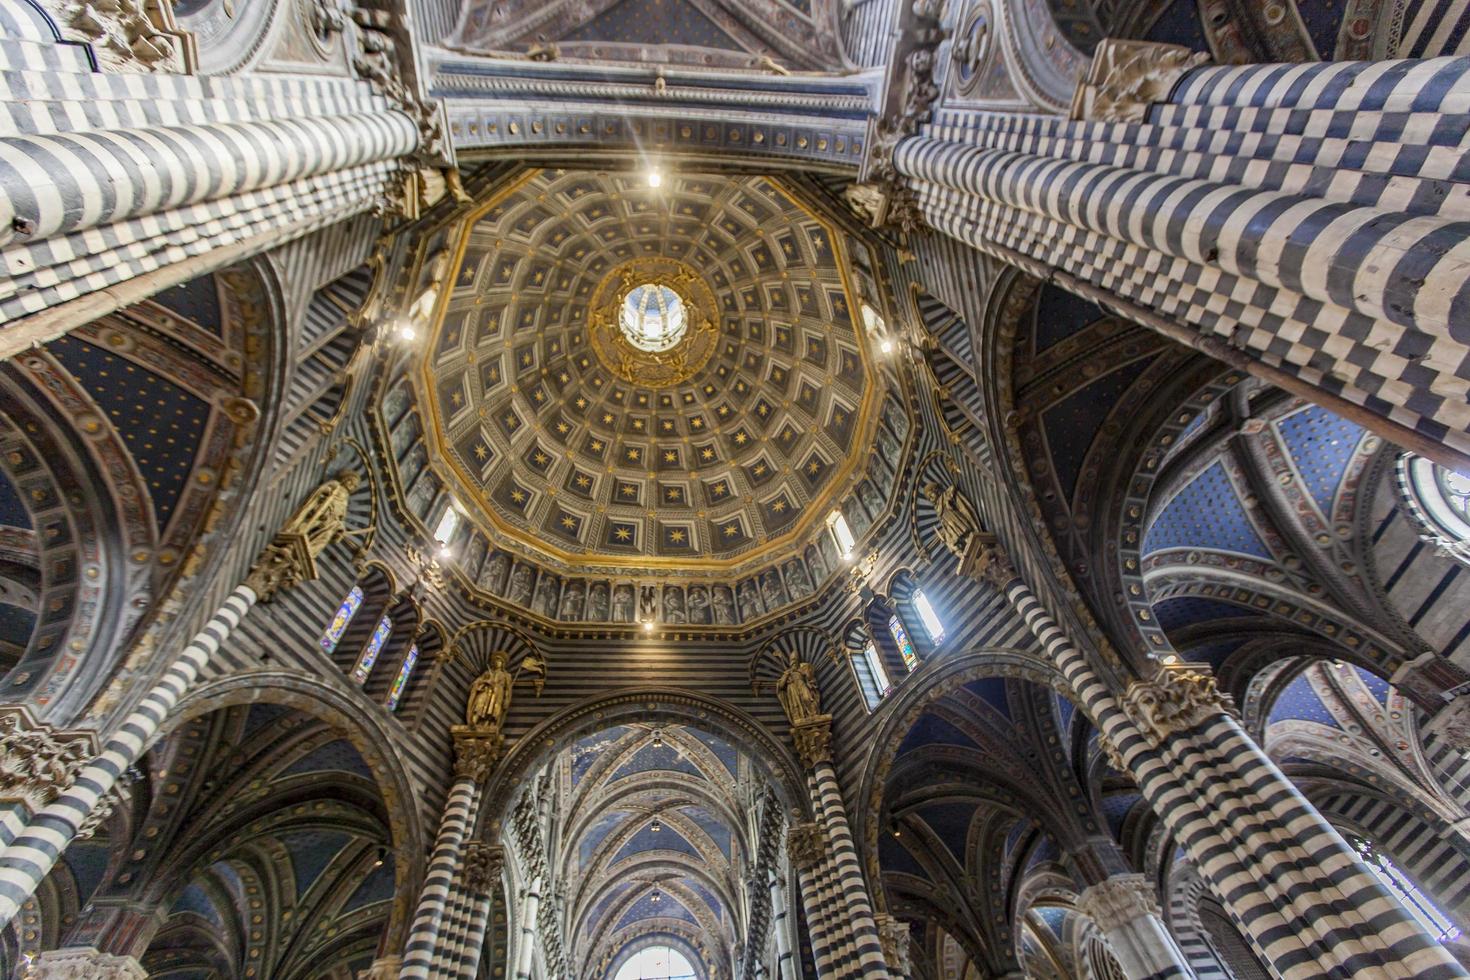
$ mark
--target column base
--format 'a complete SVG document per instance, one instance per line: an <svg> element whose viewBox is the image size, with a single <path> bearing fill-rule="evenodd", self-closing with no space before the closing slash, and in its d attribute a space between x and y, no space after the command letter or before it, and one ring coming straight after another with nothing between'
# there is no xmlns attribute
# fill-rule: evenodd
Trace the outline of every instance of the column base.
<svg viewBox="0 0 1470 980"><path fill-rule="evenodd" d="M22 974L29 980L146 980L148 973L138 961L132 957L104 953L89 947L75 947L44 952L32 962L29 969Z"/></svg>

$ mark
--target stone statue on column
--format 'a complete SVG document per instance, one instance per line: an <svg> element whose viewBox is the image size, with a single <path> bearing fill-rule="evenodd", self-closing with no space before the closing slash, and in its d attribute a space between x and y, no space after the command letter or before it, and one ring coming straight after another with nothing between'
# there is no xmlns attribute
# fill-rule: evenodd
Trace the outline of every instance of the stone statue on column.
<svg viewBox="0 0 1470 980"><path fill-rule="evenodd" d="M492 657L491 666L474 681L469 694L466 710L466 726L499 734L510 705L514 677L507 668L507 655L503 652L497 652Z"/></svg>
<svg viewBox="0 0 1470 980"><path fill-rule="evenodd" d="M345 527L350 498L361 482L357 472L346 470L319 485L287 520L263 552L245 582L255 591L260 601L268 601L279 590L317 577L316 560L328 546L346 536L364 533L369 529L350 531Z"/></svg>
<svg viewBox="0 0 1470 980"><path fill-rule="evenodd" d="M938 523L936 532L944 547L957 558L956 572L965 576L989 581L1000 589L1016 574L995 535L985 531L975 507L957 487L950 485L942 488L934 482L926 482L920 491L933 505Z"/></svg>
<svg viewBox="0 0 1470 980"><path fill-rule="evenodd" d="M812 666L800 659L799 654L792 651L789 655L788 664L781 674L777 684L777 695L791 723L795 725L808 721L821 715L820 698Z"/></svg>

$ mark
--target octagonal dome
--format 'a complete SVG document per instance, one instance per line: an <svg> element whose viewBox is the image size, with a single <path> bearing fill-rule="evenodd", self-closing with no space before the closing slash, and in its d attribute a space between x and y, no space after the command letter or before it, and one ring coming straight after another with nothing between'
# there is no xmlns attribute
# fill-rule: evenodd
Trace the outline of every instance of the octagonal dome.
<svg viewBox="0 0 1470 980"><path fill-rule="evenodd" d="M416 375L430 463L495 546L574 569L678 569L685 574L723 574L798 553L822 528L833 507L860 480L885 384L870 359L848 253L867 246L842 234L794 189L771 177L673 175L654 189L632 174L532 170L499 189L469 213L445 242L449 270Z"/></svg>

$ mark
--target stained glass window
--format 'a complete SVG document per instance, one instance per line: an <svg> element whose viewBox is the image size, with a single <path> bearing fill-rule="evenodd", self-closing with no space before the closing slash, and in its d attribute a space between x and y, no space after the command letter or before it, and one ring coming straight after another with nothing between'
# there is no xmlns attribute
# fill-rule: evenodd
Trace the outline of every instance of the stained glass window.
<svg viewBox="0 0 1470 980"><path fill-rule="evenodd" d="M912 672L918 665L918 657L906 630L898 617L895 615L890 617L888 627L907 669Z"/></svg>
<svg viewBox="0 0 1470 980"><path fill-rule="evenodd" d="M945 634L943 625L932 605L922 590L916 590L913 595L912 602L923 624L932 644L937 645L943 641Z"/></svg>
<svg viewBox="0 0 1470 980"><path fill-rule="evenodd" d="M415 667L419 654L416 644L411 646L403 661L398 673L388 694L387 703L388 710L396 710L406 689L411 675Z"/></svg>
<svg viewBox="0 0 1470 980"><path fill-rule="evenodd" d="M869 710L874 710L891 688L890 682L875 644L870 639L864 646L861 657L856 660L854 664L859 680L859 685Z"/></svg>
<svg viewBox="0 0 1470 980"><path fill-rule="evenodd" d="M328 654L333 653L347 627L363 601L363 593L360 587L354 586L345 598L332 622L324 633L320 641L322 649Z"/></svg>
<svg viewBox="0 0 1470 980"><path fill-rule="evenodd" d="M368 676L391 632L392 624L389 616L384 615L378 624L355 666L351 675L354 681L360 684L365 683Z"/></svg>

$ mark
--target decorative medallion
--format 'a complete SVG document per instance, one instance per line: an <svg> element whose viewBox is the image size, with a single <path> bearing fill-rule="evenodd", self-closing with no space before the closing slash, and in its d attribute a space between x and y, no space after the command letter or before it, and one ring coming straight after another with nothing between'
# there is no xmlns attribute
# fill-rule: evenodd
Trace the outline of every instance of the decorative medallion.
<svg viewBox="0 0 1470 980"><path fill-rule="evenodd" d="M718 331L714 315L717 308L713 292L693 268L678 260L644 256L615 267L598 285L590 306L589 341L601 363L616 376L635 385L657 389L681 384L705 367L718 345Z"/></svg>

